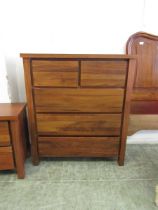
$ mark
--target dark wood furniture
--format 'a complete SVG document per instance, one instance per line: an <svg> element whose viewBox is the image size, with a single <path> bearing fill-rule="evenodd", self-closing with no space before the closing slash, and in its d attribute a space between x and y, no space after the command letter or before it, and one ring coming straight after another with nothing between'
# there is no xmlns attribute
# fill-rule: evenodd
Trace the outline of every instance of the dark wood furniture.
<svg viewBox="0 0 158 210"><path fill-rule="evenodd" d="M125 150L129 111L130 109L130 98L134 76L135 64L136 61L134 56L122 55L91 55L41 54L21 54L24 65L27 98L28 104L29 124L32 147L32 158L35 165L39 163L39 157L113 157L117 157L119 165L124 165L124 160Z"/></svg>
<svg viewBox="0 0 158 210"><path fill-rule="evenodd" d="M26 104L20 103L1 103L0 106L0 170L2 170L15 169L17 172L18 178L24 178L25 174L24 167L24 163L27 153L27 149L29 145L28 140L26 117L26 111L25 113Z"/></svg>
<svg viewBox="0 0 158 210"><path fill-rule="evenodd" d="M132 128L131 131L136 131L140 129L140 128L145 129L146 129L145 120L141 120L142 116L147 114L151 115L150 119L146 118L148 122L147 125L148 123L148 129L152 128L149 124L153 124L154 123L149 123L149 121L154 121L155 123L155 117L152 116L154 114L158 114L158 36L153 35L143 32L139 32L134 34L128 39L126 46L126 53L128 54L132 54L137 55L137 64L134 82L134 87L132 96L131 109L131 122L135 128ZM137 125L137 121L139 121L139 126L134 126L134 121ZM153 130L155 127L154 125Z"/></svg>

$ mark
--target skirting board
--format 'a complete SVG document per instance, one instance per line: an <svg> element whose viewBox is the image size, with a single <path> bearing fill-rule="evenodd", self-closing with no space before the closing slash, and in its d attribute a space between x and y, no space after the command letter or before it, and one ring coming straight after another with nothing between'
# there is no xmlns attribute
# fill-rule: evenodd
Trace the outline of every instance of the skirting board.
<svg viewBox="0 0 158 210"><path fill-rule="evenodd" d="M139 131L134 134L135 135L129 136L128 136L127 140L127 144L158 144L158 130L141 130L143 131Z"/></svg>

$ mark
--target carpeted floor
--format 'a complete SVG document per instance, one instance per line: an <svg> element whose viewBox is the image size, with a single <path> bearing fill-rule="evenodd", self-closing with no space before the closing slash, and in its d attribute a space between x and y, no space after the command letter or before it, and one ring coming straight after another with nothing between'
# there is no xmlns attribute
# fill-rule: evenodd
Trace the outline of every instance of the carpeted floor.
<svg viewBox="0 0 158 210"><path fill-rule="evenodd" d="M23 180L18 180L15 173L7 171L4 172L0 171L0 210L151 210L158 209L154 204L155 194L155 187L158 182L158 145L128 145L127 149L125 166L123 167L118 166L116 160L92 159L44 159L41 161L39 166L32 166L31 161L27 159L26 168L26 178Z"/></svg>

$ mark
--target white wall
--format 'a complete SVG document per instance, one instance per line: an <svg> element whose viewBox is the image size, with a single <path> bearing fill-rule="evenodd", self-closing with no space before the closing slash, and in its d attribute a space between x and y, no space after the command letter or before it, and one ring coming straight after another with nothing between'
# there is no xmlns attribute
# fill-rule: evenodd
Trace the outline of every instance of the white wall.
<svg viewBox="0 0 158 210"><path fill-rule="evenodd" d="M138 31L143 30L151 33L158 34L157 20L158 20L157 6L158 6L157 0L91 0L19 0L12 1L8 0L1 0L0 3L0 39L3 44L5 60L7 67L11 96L12 101L25 101L25 96L22 61L19 57L19 53L23 52L38 53L120 53L124 53L125 43L130 35Z"/></svg>
<svg viewBox="0 0 158 210"><path fill-rule="evenodd" d="M125 43L130 35L138 31L144 31L158 35L158 29L157 25L158 15L158 0L26 0L0 0L0 45L3 46L3 54L5 58L6 66L6 70L8 74L9 82L9 87L12 101L25 101L25 93L23 73L22 60L19 56L19 53L98 53L111 54L109 53L119 54L125 52ZM3 79L1 78L0 84ZM7 98L7 92L5 92Z"/></svg>
<svg viewBox="0 0 158 210"><path fill-rule="evenodd" d="M8 89L8 83L7 76L6 67L4 55L2 54L2 50L1 48L0 57L0 103L9 103L10 101L10 99Z"/></svg>

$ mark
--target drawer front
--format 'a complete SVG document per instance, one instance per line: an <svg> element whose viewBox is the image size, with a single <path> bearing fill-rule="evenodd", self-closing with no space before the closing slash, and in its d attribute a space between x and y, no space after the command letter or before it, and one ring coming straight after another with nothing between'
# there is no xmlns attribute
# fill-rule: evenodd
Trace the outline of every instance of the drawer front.
<svg viewBox="0 0 158 210"><path fill-rule="evenodd" d="M0 146L6 146L10 145L10 138L9 129L9 125L7 121L3 121L3 123L1 120L0 125Z"/></svg>
<svg viewBox="0 0 158 210"><path fill-rule="evenodd" d="M0 170L3 170L14 169L14 165L13 156L12 149L9 145L8 147L0 147Z"/></svg>
<svg viewBox="0 0 158 210"><path fill-rule="evenodd" d="M36 111L39 112L122 112L123 101L124 95L124 89L70 89L72 88L66 89L52 89L54 88L47 89L43 89L39 88L34 90L35 101Z"/></svg>
<svg viewBox="0 0 158 210"><path fill-rule="evenodd" d="M82 61L81 64L81 86L86 87L90 86L103 87L123 87L125 86L126 74L128 66L128 61L124 60L125 61L112 61L108 60L110 61Z"/></svg>
<svg viewBox="0 0 158 210"><path fill-rule="evenodd" d="M77 61L58 61L38 60L34 60L32 61L33 81L33 85L36 86L43 86L62 87L77 87L78 85L78 71L79 65Z"/></svg>
<svg viewBox="0 0 158 210"><path fill-rule="evenodd" d="M39 154L40 156L44 156L61 157L101 157L112 156L116 156L118 155L119 147L119 137L40 137L38 138Z"/></svg>
<svg viewBox="0 0 158 210"><path fill-rule="evenodd" d="M66 135L73 136L73 135L80 136L105 136L107 135L116 136L120 135L121 118L121 114L37 114L37 126L38 134L41 135L49 134L50 135L58 135L62 136Z"/></svg>

